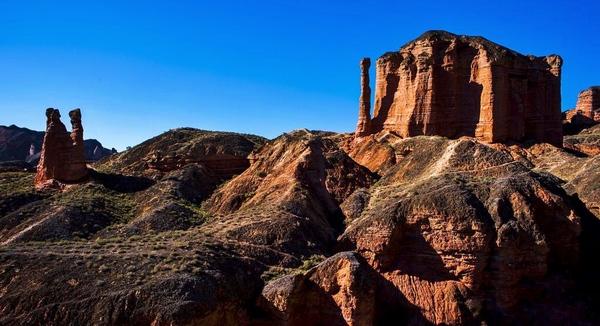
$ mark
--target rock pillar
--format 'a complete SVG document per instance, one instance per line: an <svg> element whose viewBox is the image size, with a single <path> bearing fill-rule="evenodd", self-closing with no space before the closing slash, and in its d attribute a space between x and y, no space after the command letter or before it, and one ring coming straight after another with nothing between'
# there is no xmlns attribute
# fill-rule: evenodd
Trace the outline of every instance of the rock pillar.
<svg viewBox="0 0 600 326"><path fill-rule="evenodd" d="M359 100L359 116L356 130L355 135L359 137L365 136L371 133L371 120L370 113L371 107L370 102L371 94L369 74L370 62L370 58L364 58L360 61L361 75L361 92Z"/></svg>

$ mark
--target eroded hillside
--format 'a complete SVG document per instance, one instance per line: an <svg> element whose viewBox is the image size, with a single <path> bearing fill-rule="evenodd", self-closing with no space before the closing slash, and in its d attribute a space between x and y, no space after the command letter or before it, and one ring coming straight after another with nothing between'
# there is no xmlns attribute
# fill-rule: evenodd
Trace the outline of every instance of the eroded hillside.
<svg viewBox="0 0 600 326"><path fill-rule="evenodd" d="M527 147L484 144L470 138L451 140L430 135L403 139L386 131L358 139L348 135L300 130L269 141L255 136L177 128L92 166L91 181L59 190L35 190L31 172L1 172L0 192L0 324L166 324L237 325L377 324L566 323L593 323L599 320L593 308L597 302L591 257L598 247L593 240L600 235L597 220L596 158L546 145Z"/></svg>

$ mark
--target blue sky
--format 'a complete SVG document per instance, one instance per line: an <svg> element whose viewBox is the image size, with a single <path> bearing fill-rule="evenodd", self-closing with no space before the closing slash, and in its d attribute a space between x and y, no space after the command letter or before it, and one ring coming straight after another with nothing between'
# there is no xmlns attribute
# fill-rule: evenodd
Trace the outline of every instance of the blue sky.
<svg viewBox="0 0 600 326"><path fill-rule="evenodd" d="M39 130L45 129L45 107L60 108L64 114L73 107L82 108L86 138L97 138L106 146L122 149L172 128L187 126L205 129L253 133L269 137L298 128L349 131L355 128L359 91L359 59L366 55L374 59L387 51L394 50L427 30L442 29L459 34L480 35L525 54L544 55L556 53L564 57L562 94L564 110L574 106L577 93L588 86L600 84L600 1L495 1L486 3L471 1L351 1L26 1L0 0L0 124L13 124Z"/></svg>

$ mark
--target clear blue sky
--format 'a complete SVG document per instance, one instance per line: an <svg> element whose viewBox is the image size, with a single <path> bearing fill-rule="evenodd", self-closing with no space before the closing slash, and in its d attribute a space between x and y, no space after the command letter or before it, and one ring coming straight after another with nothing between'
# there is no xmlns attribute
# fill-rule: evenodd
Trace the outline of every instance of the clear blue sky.
<svg viewBox="0 0 600 326"><path fill-rule="evenodd" d="M600 1L434 1L140 1L47 1L1 0L0 5L0 124L13 124L39 130L45 129L45 107L61 108L63 113L74 107L82 107L86 138L97 138L106 146L123 149L169 129L183 126L253 133L269 137L297 128L351 131L355 127L359 92L359 59L364 56L376 58L431 29L443 29L460 34L479 35L526 54L542 55L557 53L563 56L563 109L573 107L579 90L600 83Z"/></svg>

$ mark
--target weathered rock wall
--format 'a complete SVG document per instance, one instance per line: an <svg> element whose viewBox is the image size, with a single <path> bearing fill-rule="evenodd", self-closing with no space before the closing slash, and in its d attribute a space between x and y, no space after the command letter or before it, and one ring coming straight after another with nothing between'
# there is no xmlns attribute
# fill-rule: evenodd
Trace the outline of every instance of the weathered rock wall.
<svg viewBox="0 0 600 326"><path fill-rule="evenodd" d="M471 136L487 142L519 142L529 140L552 143L558 146L562 143L560 96L560 79L562 59L555 55L544 57L525 56L480 37L460 36L441 31L430 31L404 46L397 52L386 53L376 61L376 84L374 112L370 134L385 130L393 131L404 137L423 135L437 135L453 138Z"/></svg>

